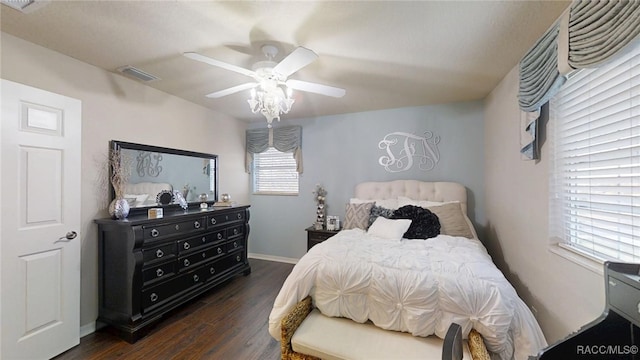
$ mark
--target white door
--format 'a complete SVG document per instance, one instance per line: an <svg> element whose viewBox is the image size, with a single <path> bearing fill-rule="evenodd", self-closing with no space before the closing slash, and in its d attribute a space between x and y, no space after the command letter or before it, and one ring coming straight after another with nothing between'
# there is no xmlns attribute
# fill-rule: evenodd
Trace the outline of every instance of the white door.
<svg viewBox="0 0 640 360"><path fill-rule="evenodd" d="M0 175L0 204L2 208L0 220L0 307L1 327L0 358L4 360L25 359L48 359L74 346L79 343L80 264L81 234L80 227L81 101L2 79L1 86Z"/></svg>

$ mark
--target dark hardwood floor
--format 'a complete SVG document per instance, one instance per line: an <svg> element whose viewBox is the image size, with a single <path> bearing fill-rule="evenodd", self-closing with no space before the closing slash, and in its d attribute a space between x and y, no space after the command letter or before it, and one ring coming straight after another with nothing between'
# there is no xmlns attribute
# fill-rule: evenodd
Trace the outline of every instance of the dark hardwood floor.
<svg viewBox="0 0 640 360"><path fill-rule="evenodd" d="M141 339L134 344L130 344L103 329L82 338L79 345L54 358L55 360L120 359L280 359L280 344L268 334L268 318L274 301L281 286L294 266L290 264L250 259L252 270L250 275L236 277L164 317L147 336Z"/></svg>

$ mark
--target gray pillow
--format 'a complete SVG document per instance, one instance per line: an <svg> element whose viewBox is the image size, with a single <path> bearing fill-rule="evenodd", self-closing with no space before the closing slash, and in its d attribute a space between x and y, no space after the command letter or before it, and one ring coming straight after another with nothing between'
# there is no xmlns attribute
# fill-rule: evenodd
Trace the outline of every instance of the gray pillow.
<svg viewBox="0 0 640 360"><path fill-rule="evenodd" d="M381 216L388 219L393 215L394 210L385 208L380 206L374 205L371 209L369 217L368 227L366 228L370 227L377 218L377 217Z"/></svg>
<svg viewBox="0 0 640 360"><path fill-rule="evenodd" d="M456 202L452 202L437 206L430 206L426 208L438 217L441 226L440 233L445 235L466 237L467 238L474 238L472 230L470 229L462 211L461 204Z"/></svg>

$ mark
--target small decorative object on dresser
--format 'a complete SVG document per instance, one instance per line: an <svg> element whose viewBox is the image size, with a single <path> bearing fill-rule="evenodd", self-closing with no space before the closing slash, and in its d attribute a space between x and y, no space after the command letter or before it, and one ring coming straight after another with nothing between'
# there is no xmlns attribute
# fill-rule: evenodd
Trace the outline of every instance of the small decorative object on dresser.
<svg viewBox="0 0 640 360"><path fill-rule="evenodd" d="M180 206L183 210L187 210L188 209L188 205L187 201L181 192L176 190L175 192L174 190L174 198L176 203L180 205Z"/></svg>
<svg viewBox="0 0 640 360"><path fill-rule="evenodd" d="M338 216L328 216L326 217L327 221L326 229L329 230L340 230L340 221Z"/></svg>
<svg viewBox="0 0 640 360"><path fill-rule="evenodd" d="M114 191L114 198L108 207L108 212L113 218L121 220L124 219L129 215L130 207L128 202L125 198L125 186L130 176L132 159L128 156L123 155L119 149L110 149L109 154L110 181Z"/></svg>
<svg viewBox="0 0 640 360"><path fill-rule="evenodd" d="M316 220L314 226L315 229L318 230L325 228L325 216L326 208L325 203L327 191L319 184L317 184L314 192L315 200L317 204L316 216Z"/></svg>
<svg viewBox="0 0 640 360"><path fill-rule="evenodd" d="M165 211L164 217L157 219L148 218L146 214L130 216L127 222L105 219L97 219L99 234L99 282L99 321L108 325L127 341L134 342L146 334L151 326L161 319L163 315L239 274L248 275L251 271L247 256L247 245L249 230L249 205L200 212L198 208L182 211Z"/></svg>
<svg viewBox="0 0 640 360"><path fill-rule="evenodd" d="M312 226L305 229L307 232L307 250L311 249L314 246L324 241L330 237L338 233L338 230L325 230L321 229L319 230L315 229L315 226Z"/></svg>
<svg viewBox="0 0 640 360"><path fill-rule="evenodd" d="M158 193L156 197L156 201L158 205L168 205L173 203L175 199L174 194L169 190L162 190L162 191Z"/></svg>
<svg viewBox="0 0 640 360"><path fill-rule="evenodd" d="M234 206L237 204L235 202L231 201L231 197L229 194L225 193L221 195L221 201L216 202L213 206L216 207L229 207Z"/></svg>

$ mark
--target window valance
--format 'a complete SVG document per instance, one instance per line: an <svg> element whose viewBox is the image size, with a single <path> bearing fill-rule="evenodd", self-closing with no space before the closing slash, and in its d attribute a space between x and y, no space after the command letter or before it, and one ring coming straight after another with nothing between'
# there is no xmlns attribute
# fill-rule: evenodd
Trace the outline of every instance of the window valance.
<svg viewBox="0 0 640 360"><path fill-rule="evenodd" d="M303 169L302 162L301 142L302 136L302 126L285 126L287 127L251 129L246 131L246 146L245 167L247 172L250 172L251 163L253 160L253 154L266 151L269 147L273 147L277 150L283 152L292 152L296 161L298 173L302 173Z"/></svg>
<svg viewBox="0 0 640 360"><path fill-rule="evenodd" d="M566 81L566 77L572 70L597 65L608 60L636 38L640 32L640 1L616 0L604 1L576 0L569 8L525 55L519 64L520 78L518 100L521 111L521 152L524 159L537 159L537 124L540 108L552 98Z"/></svg>
<svg viewBox="0 0 640 360"><path fill-rule="evenodd" d="M570 10L569 33L569 65L575 69L584 68L605 62L627 45L640 33L640 1L579 1L573 3Z"/></svg>

